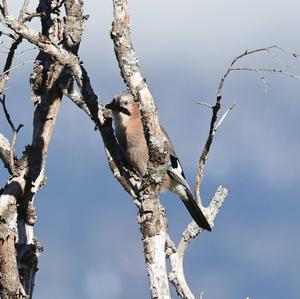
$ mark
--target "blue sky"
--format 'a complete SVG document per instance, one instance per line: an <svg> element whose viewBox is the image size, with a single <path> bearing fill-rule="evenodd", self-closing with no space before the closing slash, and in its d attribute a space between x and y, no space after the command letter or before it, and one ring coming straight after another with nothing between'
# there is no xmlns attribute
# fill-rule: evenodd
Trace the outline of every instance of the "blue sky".
<svg viewBox="0 0 300 299"><path fill-rule="evenodd" d="M206 203L219 184L229 188L230 195L216 220L213 233L205 232L193 242L186 254L185 263L187 278L196 295L204 289L206 299L243 299L248 296L252 299L298 299L300 291L299 224L300 141L299 137L300 81L276 75L265 75L270 85L267 94L255 73L233 73L224 87L224 108L234 101L238 104L218 132L207 164L202 191ZM149 298L148 284L138 226L136 222L136 210L131 200L111 175L104 156L103 144L88 118L65 98L49 149L46 175L48 183L39 193L36 200L38 215L36 234L46 250L41 257L36 282L35 297L44 299L95 298L117 299ZM254 0L250 1L224 0L205 1L191 0L129 1L132 23L132 37L143 71L158 107L160 120L172 139L191 186L195 178L197 161L207 135L210 116L209 110L196 104L198 100L213 101L218 83L231 60L245 50L276 44L300 53L300 42L298 37L300 1ZM110 101L113 96L124 89L109 36L112 6L110 1L90 1L86 2L86 13L90 15L79 53L89 73L95 90L103 103ZM25 124L18 138L18 153L30 142L32 109L28 79L31 69L30 64L12 72L7 92L8 105L14 120ZM190 218L180 201L172 194L163 193L161 199L167 210L170 234L177 241ZM277 66L273 59L266 54L247 58L239 63L244 66ZM300 61L282 54L294 73L300 74ZM17 56L16 63L35 58L36 52L30 51ZM9 129L1 113L0 132L10 135ZM0 169L0 179L3 185L7 176L5 169ZM11 11L18 9L18 1L10 1ZM31 48L27 43L23 49ZM1 53L1 63L5 59Z"/></svg>

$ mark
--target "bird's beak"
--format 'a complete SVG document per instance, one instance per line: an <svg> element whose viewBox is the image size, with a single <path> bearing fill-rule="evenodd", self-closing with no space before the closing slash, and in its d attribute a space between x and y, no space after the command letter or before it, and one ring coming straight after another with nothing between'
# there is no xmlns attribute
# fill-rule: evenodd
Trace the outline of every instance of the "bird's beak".
<svg viewBox="0 0 300 299"><path fill-rule="evenodd" d="M109 104L105 105L105 108L112 110L119 111L120 109L118 108L120 108L118 104L116 102L114 98Z"/></svg>
<svg viewBox="0 0 300 299"><path fill-rule="evenodd" d="M117 111L121 113L123 113L130 116L130 113L128 109L121 107L120 106L114 98L111 102L104 107L113 111Z"/></svg>

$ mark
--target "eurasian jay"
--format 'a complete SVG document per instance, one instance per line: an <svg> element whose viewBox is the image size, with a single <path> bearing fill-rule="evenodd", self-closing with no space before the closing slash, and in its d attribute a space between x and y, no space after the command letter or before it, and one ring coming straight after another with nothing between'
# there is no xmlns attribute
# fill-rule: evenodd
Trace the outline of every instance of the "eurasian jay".
<svg viewBox="0 0 300 299"><path fill-rule="evenodd" d="M111 109L113 117L115 129L115 133L126 163L140 176L144 175L147 169L148 157L148 150L144 134L139 105L134 99L132 95L129 91L125 91L121 95L114 98L112 102L106 105L106 108ZM161 127L162 131L166 138L167 142L167 146L169 153L169 159L167 173L163 183L162 188L168 189L178 195L186 207L192 217L199 227L211 231L210 225L200 208L195 201L189 186L185 178L185 176L170 139L165 130Z"/></svg>

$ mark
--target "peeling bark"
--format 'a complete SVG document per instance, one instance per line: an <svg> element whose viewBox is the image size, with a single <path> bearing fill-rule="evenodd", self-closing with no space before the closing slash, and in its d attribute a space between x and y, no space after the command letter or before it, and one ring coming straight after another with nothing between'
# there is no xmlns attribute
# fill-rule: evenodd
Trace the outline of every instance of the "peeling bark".
<svg viewBox="0 0 300 299"><path fill-rule="evenodd" d="M5 168L6 168L11 172L10 166L11 148L10 144L8 140L4 135L0 134L0 158L4 164Z"/></svg>
<svg viewBox="0 0 300 299"><path fill-rule="evenodd" d="M6 276L0 282L1 287L0 291L3 298L32 298L35 276L37 269L38 257L42 251L42 248L35 237L33 229L36 219L34 204L34 199L36 194L45 181L44 172L45 172L46 156L48 147L61 103L62 93L60 85L68 86L71 77L63 72L64 67L56 63L43 52L40 52L37 58L31 78L33 93L33 101L35 105L33 124L33 135L31 145L26 147L22 157L16 162L16 175L9 180L0 197L1 232L3 236L2 246L0 249L0 260L9 262L0 264L0 272L10 274ZM48 35L49 40L55 41L60 39L61 28L56 16L50 14L46 14L42 19L42 24L43 32ZM47 12L51 9L52 5L56 5L58 1L41 0L39 4L38 10ZM8 289L13 290L14 294L6 295ZM10 223L10 227L4 224ZM76 43L78 48L79 42ZM19 26L23 26L21 22ZM11 288L15 285L14 289Z"/></svg>
<svg viewBox="0 0 300 299"><path fill-rule="evenodd" d="M167 255L170 260L171 266L171 271L168 276L170 281L176 289L177 293L181 298L186 299L195 299L194 295L190 289L188 284L185 278L184 267L183 261L186 249L193 239L197 237L203 230L197 226L194 222L191 222L183 233L182 238L177 248L169 239L167 242ZM210 202L209 207L205 209L206 215L207 218L212 227L214 226L213 222L220 210L224 202L228 195L228 190L221 185L216 191L213 197Z"/></svg>
<svg viewBox="0 0 300 299"><path fill-rule="evenodd" d="M0 292L3 298L32 298L35 274L37 270L38 256L43 250L35 237L33 229L36 218L34 203L34 197L45 181L46 155L63 94L67 96L90 117L99 131L104 143L109 165L114 175L134 200L139 209L138 220L141 232L147 269L150 283L151 297L169 299L170 295L168 279L175 287L181 298L195 299L184 277L183 259L186 248L190 243L202 230L193 223L188 226L177 248L167 234L167 220L164 209L160 203L159 197L162 181L166 174L167 154L165 139L161 131L156 108L151 93L143 76L131 41L127 0L113 0L114 8L114 21L112 26L111 35L122 76L128 88L140 105L143 126L149 153L149 160L146 175L141 179L129 170L123 160L118 142L115 137L109 113L99 104L99 100L93 89L87 72L81 63L77 52L79 47L86 17L83 13L83 0L40 0L37 12L25 17L24 13L28 2L25 0L21 13L22 17L17 19L9 15L6 4L0 13L0 20L4 25L13 30L20 40L25 39L40 49L31 78L33 102L35 106L32 144L26 147L22 157L16 161L14 176L8 180L4 189L0 190L0 273L5 275L0 276ZM224 201L227 195L227 190L220 186L208 207L204 210L211 224ZM4 136L0 135L0 157L6 166L10 166L12 147ZM36 32L25 25L23 20L30 20L38 15L42 21L42 33ZM63 21L59 18L58 9L64 4L66 15ZM171 261L171 272L167 276L166 257ZM196 184L196 189L199 190L204 169L199 167L200 183ZM80 90L79 94L74 87L75 82ZM205 163L209 149L206 147L205 159Z"/></svg>
<svg viewBox="0 0 300 299"><path fill-rule="evenodd" d="M147 269L150 283L151 298L170 298L170 293L166 268L165 251L167 223L165 215L159 201L159 194L162 182L166 174L167 152L165 139L161 131L156 108L154 104L153 98L144 78L141 73L137 58L131 40L130 33L128 9L126 0L113 0L114 10L114 19L111 31L115 51L123 79L134 96L140 103L140 107L144 131L149 153L149 159L147 168L147 172L142 181L142 186L138 196L141 203L141 207L139 213L139 220L143 243Z"/></svg>

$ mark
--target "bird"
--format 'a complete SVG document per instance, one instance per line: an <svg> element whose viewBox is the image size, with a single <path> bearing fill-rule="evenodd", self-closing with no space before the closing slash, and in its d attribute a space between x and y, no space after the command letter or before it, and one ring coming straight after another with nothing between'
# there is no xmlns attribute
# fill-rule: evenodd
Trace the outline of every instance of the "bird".
<svg viewBox="0 0 300 299"><path fill-rule="evenodd" d="M120 146L123 157L127 165L131 167L140 177L143 177L146 173L149 156L148 155L148 149L144 133L140 110L139 103L134 100L134 97L130 91L125 91L117 96L108 104L104 107L111 110L114 123L114 128L116 137ZM181 165L171 141L166 131L161 127L162 132L166 138L168 154L168 166L166 175L163 181L162 189L168 189L174 193L179 197L198 226L206 230L211 231L211 227L201 209L195 200L185 176Z"/></svg>

